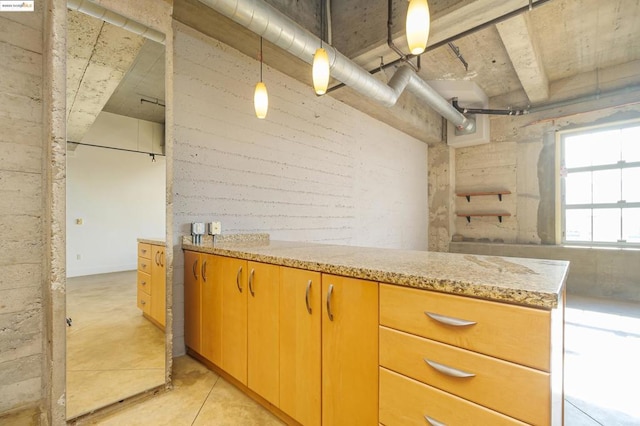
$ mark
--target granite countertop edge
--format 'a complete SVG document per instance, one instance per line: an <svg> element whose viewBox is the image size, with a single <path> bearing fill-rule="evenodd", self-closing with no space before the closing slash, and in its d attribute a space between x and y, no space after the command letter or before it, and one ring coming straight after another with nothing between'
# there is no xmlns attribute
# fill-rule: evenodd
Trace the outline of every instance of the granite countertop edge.
<svg viewBox="0 0 640 426"><path fill-rule="evenodd" d="M431 290L451 294L472 297L481 299L549 310L557 307L565 284L568 272L568 262L557 262L560 269L564 265L564 270L559 281L551 284L552 290L531 289L487 284L486 282L475 282L471 279L467 280L458 280L428 276L424 274L354 265L346 265L317 259L313 261L313 255L308 259L295 258L291 256L265 253L270 250L268 245L235 244L209 245L195 245L183 240L182 249L237 258L245 260L254 261L361 279L427 290ZM316 247L340 247L334 246L299 243L299 248L304 249ZM358 250L357 246L350 249ZM363 250L373 250L368 247Z"/></svg>
<svg viewBox="0 0 640 426"><path fill-rule="evenodd" d="M156 245L163 246L166 244L165 239L157 238L149 238L143 237L141 238L137 238L137 242L140 243Z"/></svg>

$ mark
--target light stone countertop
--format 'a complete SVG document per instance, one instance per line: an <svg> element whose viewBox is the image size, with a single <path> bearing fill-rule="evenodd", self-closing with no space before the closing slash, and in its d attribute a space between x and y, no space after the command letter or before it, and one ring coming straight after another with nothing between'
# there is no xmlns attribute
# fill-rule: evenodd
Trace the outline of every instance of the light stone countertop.
<svg viewBox="0 0 640 426"><path fill-rule="evenodd" d="M193 245L189 236L183 239L183 249L339 275L387 283L539 308L550 309L557 307L568 275L569 262L565 261L530 259L419 251L277 241L216 242L213 246L210 242L200 245Z"/></svg>
<svg viewBox="0 0 640 426"><path fill-rule="evenodd" d="M165 239L157 238L139 238L137 239L138 243L143 243L161 246L165 246Z"/></svg>

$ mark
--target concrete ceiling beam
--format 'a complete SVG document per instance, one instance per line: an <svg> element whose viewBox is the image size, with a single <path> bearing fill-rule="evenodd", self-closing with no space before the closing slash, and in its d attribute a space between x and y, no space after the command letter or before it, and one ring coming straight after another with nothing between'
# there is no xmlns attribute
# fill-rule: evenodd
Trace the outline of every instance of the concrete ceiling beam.
<svg viewBox="0 0 640 426"><path fill-rule="evenodd" d="M381 57L385 64L395 60L399 57L387 46L387 19L388 11L387 2L371 2L365 0L344 2L335 2L333 9L333 45L344 54L366 69L373 69L380 66ZM430 2L431 23L428 47L456 36L528 5L528 0L505 0L498 2L494 0L444 0ZM406 53L409 53L406 40L404 25L408 1L393 0L393 20L392 37L395 44Z"/></svg>
<svg viewBox="0 0 640 426"><path fill-rule="evenodd" d="M144 42L144 38L77 12L68 11L68 30L67 111L67 141L80 142L134 61Z"/></svg>
<svg viewBox="0 0 640 426"><path fill-rule="evenodd" d="M531 29L531 24L528 16L523 14L497 24L496 27L524 90L532 104L544 101L549 98L549 81L543 63L539 45Z"/></svg>

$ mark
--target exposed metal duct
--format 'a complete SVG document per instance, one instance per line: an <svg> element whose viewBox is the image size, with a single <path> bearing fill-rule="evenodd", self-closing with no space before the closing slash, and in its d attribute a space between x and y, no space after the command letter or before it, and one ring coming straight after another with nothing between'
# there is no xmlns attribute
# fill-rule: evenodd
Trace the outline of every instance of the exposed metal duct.
<svg viewBox="0 0 640 426"><path fill-rule="evenodd" d="M342 82L363 95L368 97L385 106L389 107L394 106L405 87L462 131L470 133L475 130L475 122L459 112L408 67L401 67L387 85L374 78L365 70L331 46L323 43L329 57L331 76ZM321 43L320 39L271 6L260 0L198 0L202 3L246 28L307 63L312 64L314 53Z"/></svg>
<svg viewBox="0 0 640 426"><path fill-rule="evenodd" d="M148 39L165 45L166 37L164 33L152 29L138 22L134 21L87 0L67 0L67 8L97 18L115 26L122 28Z"/></svg>

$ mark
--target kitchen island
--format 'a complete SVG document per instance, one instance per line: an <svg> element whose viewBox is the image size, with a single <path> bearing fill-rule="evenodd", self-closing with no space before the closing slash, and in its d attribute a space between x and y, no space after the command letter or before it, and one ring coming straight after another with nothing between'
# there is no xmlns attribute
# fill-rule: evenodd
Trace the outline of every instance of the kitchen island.
<svg viewBox="0 0 640 426"><path fill-rule="evenodd" d="M185 237L185 339L190 353L216 370L290 424L417 424L503 424L562 424L562 371L564 292L569 262L275 241L263 234L196 246Z"/></svg>
<svg viewBox="0 0 640 426"><path fill-rule="evenodd" d="M165 241L157 238L138 238L137 298L137 307L141 310L144 317L159 328L164 331L166 322L166 288Z"/></svg>

